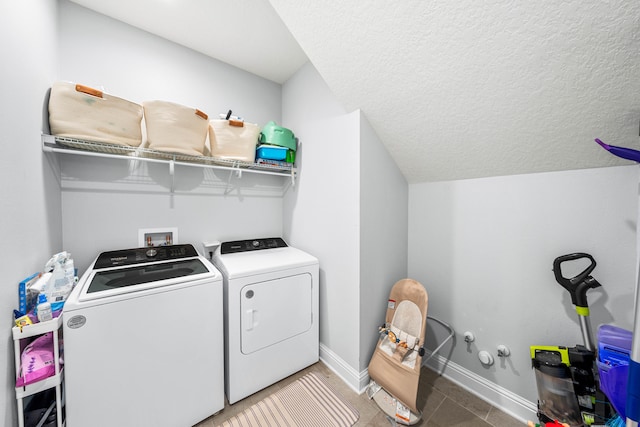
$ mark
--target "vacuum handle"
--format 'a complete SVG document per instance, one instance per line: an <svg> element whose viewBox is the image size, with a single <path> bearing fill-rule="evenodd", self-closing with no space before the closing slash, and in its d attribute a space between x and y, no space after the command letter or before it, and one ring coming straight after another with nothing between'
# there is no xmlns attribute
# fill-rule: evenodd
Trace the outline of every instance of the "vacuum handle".
<svg viewBox="0 0 640 427"><path fill-rule="evenodd" d="M596 261L590 254L584 253L574 253L558 257L554 260L553 267L554 274L557 282L566 289L570 293L573 304L579 307L588 307L586 292L590 289L599 287L602 285L589 275L596 266ZM580 273L573 277L569 278L562 276L561 264L566 262L585 258L590 259L590 265Z"/></svg>

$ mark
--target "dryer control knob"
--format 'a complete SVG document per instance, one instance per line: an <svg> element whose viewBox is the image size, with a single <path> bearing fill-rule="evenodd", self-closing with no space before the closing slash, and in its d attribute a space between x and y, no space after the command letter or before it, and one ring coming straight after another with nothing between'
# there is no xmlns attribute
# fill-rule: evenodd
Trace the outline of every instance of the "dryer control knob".
<svg viewBox="0 0 640 427"><path fill-rule="evenodd" d="M255 240L252 242L252 246L257 248L260 244L261 243L257 240Z"/></svg>
<svg viewBox="0 0 640 427"><path fill-rule="evenodd" d="M150 249L146 251L146 256L149 257L153 257L157 255L157 250L155 249Z"/></svg>

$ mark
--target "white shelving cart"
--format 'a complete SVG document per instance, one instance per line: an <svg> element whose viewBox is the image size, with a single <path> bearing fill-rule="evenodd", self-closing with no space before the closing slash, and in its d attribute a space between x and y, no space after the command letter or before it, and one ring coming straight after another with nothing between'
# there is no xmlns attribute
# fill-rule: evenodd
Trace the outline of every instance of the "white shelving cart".
<svg viewBox="0 0 640 427"><path fill-rule="evenodd" d="M50 389L55 389L55 399L48 403L46 410L35 425L38 427L43 426L54 410L56 411L56 427L65 427L64 410L64 388L63 369L60 364L61 352L59 340L62 329L62 315L51 320L21 327L13 326L12 331L14 346L16 381L19 377L21 370L21 354L24 348L33 340L39 336L49 333L53 334L55 374L31 384L15 388L18 413L18 427L25 427L25 406L37 394Z"/></svg>

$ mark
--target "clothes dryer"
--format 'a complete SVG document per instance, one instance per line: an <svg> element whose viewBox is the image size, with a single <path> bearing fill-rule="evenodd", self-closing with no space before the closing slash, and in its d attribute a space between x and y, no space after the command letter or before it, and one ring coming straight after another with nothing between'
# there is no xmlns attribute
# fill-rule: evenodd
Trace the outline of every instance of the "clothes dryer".
<svg viewBox="0 0 640 427"><path fill-rule="evenodd" d="M102 253L83 275L65 303L62 314L63 318L67 427L155 426L191 426L223 409L224 405L222 326L222 276L208 260L200 256L191 245L175 245L163 247L129 249Z"/></svg>
<svg viewBox="0 0 640 427"><path fill-rule="evenodd" d="M232 404L318 361L319 357L319 324L318 317L319 283L319 264L316 258L298 249L289 246L280 238L266 238L222 243L213 258L214 265L222 272L224 287L225 341L225 389L228 402Z"/></svg>

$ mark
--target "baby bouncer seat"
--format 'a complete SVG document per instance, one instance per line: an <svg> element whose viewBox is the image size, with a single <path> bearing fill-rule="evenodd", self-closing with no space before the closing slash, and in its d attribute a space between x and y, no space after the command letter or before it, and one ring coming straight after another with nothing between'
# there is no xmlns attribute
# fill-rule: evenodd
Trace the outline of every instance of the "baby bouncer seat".
<svg viewBox="0 0 640 427"><path fill-rule="evenodd" d="M395 283L390 292L384 325L380 330L380 336L368 368L371 381L367 388L367 393L389 417L402 424L411 425L418 422L422 415L416 404L422 359L425 352L424 348L425 330L427 317L428 295L422 284L412 279L403 279Z"/></svg>

